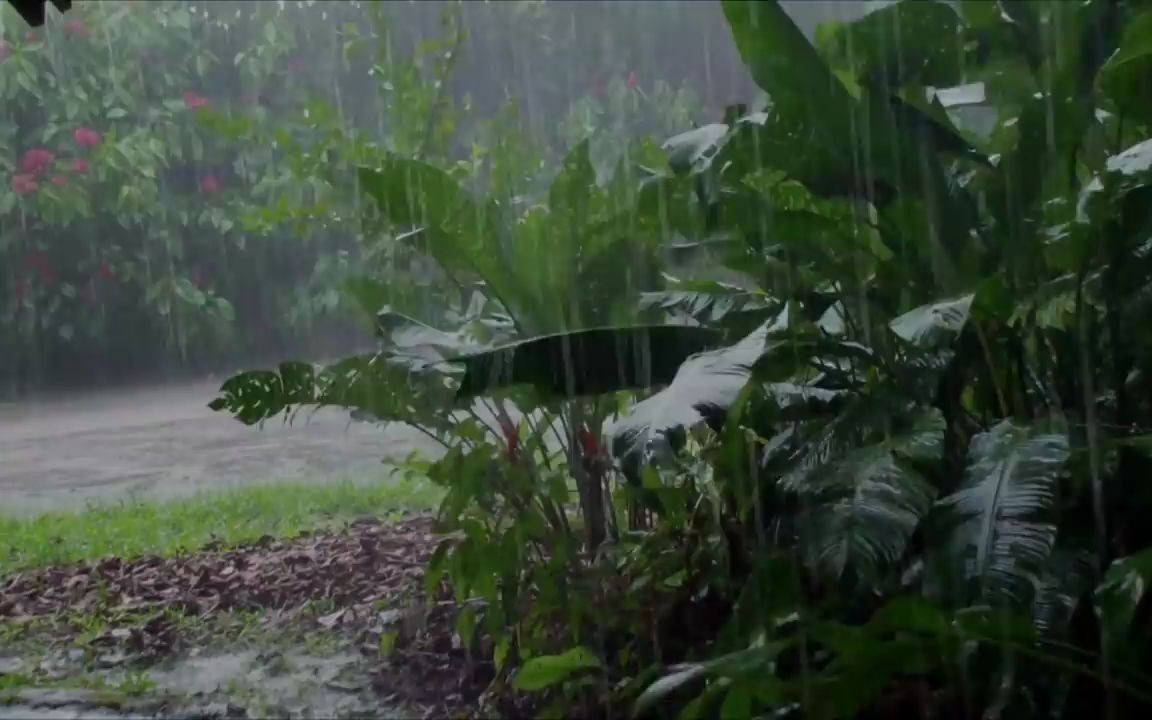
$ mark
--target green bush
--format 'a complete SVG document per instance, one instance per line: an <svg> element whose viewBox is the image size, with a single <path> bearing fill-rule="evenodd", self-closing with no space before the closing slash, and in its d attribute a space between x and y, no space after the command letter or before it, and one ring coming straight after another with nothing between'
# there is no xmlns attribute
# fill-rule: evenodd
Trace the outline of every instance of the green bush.
<svg viewBox="0 0 1152 720"><path fill-rule="evenodd" d="M5 108L0 127L0 376L8 387L223 365L295 351L347 349L361 336L339 285L368 264L380 275L407 277L408 261L388 249L373 257L362 252L365 218L355 186L355 166L373 164L383 151L419 157L473 179L491 153L505 170L520 162L518 185L537 181L557 159L543 137L536 148L492 146L525 131L502 114L498 132L471 108L471 99L450 81L456 59L471 50L460 28L459 9L447 8L438 34L410 35L424 9L353 3L322 8L314 3L140 2L83 3L37 30L28 30L8 6L0 12L0 98ZM572 137L609 124L684 120L686 96L662 84L652 99L620 69L610 97L583 106L567 133ZM556 19L549 11L520 18L520 27L542 27ZM397 299L425 302L426 292L399 282ZM492 11L520 15L513 6Z"/></svg>

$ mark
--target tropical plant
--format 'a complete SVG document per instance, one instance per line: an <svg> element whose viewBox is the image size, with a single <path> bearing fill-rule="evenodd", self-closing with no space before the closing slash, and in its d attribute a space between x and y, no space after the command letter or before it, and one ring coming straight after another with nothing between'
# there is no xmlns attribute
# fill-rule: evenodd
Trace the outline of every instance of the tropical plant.
<svg viewBox="0 0 1152 720"><path fill-rule="evenodd" d="M897 2L850 23L825 25L810 44L776 2L733 2L723 5L737 48L770 101L669 139L664 161L644 156L642 174L617 171L616 207L605 201L585 145L568 156L543 208L480 200L429 166L390 157L360 178L385 218L420 242L458 286L476 291L475 315L505 333L481 338L404 323L389 325L384 352L364 362L378 369L403 365L404 384L329 368L318 383L300 367L230 380L217 404L252 422L299 403L324 402L364 408L380 417L442 426L456 441L427 471L450 488L441 516L452 531L429 571L430 589L446 572L458 599L484 598L461 613L461 636L471 638L481 612L501 675L523 692L559 688L561 702L593 697L609 709L634 700L638 714L731 717L1082 716L1090 711L1132 717L1152 705L1140 682L1147 659L1148 508L1149 347L1134 329L1149 297L1146 237L1152 158L1146 92L1149 81L1148 9L1139 1ZM534 442L545 434L532 411L559 401L570 451L596 395L619 412L604 444L589 427L588 449L609 445L626 483L616 497L638 502L657 520L599 548L584 474L594 453L571 454L564 473L525 472L517 434L497 450L468 424L454 423L409 390L413 369L436 366L440 398L495 395L516 384ZM659 250L675 267L663 282L634 283L616 264L601 270L586 249L604 247L621 226L636 253ZM566 474L575 477L593 556L581 557L568 528ZM654 354L666 367L637 379L635 352L663 338L681 349ZM655 310L678 322L660 327L594 327ZM663 387L632 405L609 393ZM693 334L707 350L680 361ZM529 447L543 463L554 457L541 442ZM633 295L637 309L606 301ZM592 277L617 290L593 293Z"/></svg>

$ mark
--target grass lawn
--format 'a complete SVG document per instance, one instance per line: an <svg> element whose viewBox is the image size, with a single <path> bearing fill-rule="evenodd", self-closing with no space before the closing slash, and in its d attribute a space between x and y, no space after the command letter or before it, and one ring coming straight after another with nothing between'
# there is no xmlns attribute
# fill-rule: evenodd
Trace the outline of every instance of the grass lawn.
<svg viewBox="0 0 1152 720"><path fill-rule="evenodd" d="M151 554L172 555L197 549L216 540L226 545L253 540L265 535L285 537L304 531L329 527L364 517L385 517L396 512L429 510L435 506L442 492L425 479L399 471L377 479L319 483L291 482L258 485L164 501L135 500L93 505L78 511L54 512L19 518L0 515L0 577L24 568L82 561L113 555L128 558Z"/></svg>

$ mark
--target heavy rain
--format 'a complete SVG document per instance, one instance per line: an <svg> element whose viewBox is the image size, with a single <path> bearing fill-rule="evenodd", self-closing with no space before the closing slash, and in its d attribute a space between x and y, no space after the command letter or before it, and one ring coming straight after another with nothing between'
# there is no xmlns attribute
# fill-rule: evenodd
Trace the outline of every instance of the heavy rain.
<svg viewBox="0 0 1152 720"><path fill-rule="evenodd" d="M10 0L0 17L0 719L333 717L846 720L1149 717L1152 696L1152 344L1141 337L1152 307L1152 4L1145 0L264 0Z"/></svg>

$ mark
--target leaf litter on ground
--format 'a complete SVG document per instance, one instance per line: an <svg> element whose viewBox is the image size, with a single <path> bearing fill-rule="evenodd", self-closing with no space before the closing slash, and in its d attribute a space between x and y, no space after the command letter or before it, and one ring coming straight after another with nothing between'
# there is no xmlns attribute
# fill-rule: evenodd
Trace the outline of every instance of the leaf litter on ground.
<svg viewBox="0 0 1152 720"><path fill-rule="evenodd" d="M231 613L259 613L267 625L305 617L317 631L342 634L376 665L371 688L386 704L433 715L467 715L486 685L486 673L453 641L455 608L445 587L437 598L423 595L423 569L438 540L429 517L412 516L392 523L361 519L343 530L306 533L291 539L266 538L229 548L209 545L197 552L173 557L104 558L88 562L23 570L0 579L0 623L13 626L84 614L109 620L89 642L99 648L100 657L147 664L182 653L198 654L205 639L196 632Z"/></svg>

